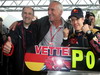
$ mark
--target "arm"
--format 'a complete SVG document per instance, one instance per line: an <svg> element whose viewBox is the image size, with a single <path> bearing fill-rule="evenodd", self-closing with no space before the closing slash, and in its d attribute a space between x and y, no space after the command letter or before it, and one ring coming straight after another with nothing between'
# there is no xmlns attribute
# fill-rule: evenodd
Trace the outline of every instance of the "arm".
<svg viewBox="0 0 100 75"><path fill-rule="evenodd" d="M62 44L62 46L68 46L69 42L68 44L68 41L69 29L67 28L66 27L63 31L63 36L64 36Z"/></svg>
<svg viewBox="0 0 100 75"><path fill-rule="evenodd" d="M12 45L11 37L9 35L7 42L4 44L3 49L3 54L7 56L11 56L13 52L14 48L13 43Z"/></svg>
<svg viewBox="0 0 100 75"><path fill-rule="evenodd" d="M91 30L91 28L90 30L86 24L83 28L84 33L85 32L90 45L90 46L95 54L100 57L100 31L98 29L98 31L94 29Z"/></svg>
<svg viewBox="0 0 100 75"><path fill-rule="evenodd" d="M100 31L99 31L95 33L93 37L89 42L90 42L90 45L93 50L93 51L96 55L100 57Z"/></svg>
<svg viewBox="0 0 100 75"><path fill-rule="evenodd" d="M14 46L17 44L18 36L18 28L16 28L15 31L10 31L8 35L8 38L3 47L3 54L7 56L11 56L12 55L14 50Z"/></svg>
<svg viewBox="0 0 100 75"><path fill-rule="evenodd" d="M15 30L18 23L17 21L13 23L12 24L9 28L9 30L13 30L14 31Z"/></svg>

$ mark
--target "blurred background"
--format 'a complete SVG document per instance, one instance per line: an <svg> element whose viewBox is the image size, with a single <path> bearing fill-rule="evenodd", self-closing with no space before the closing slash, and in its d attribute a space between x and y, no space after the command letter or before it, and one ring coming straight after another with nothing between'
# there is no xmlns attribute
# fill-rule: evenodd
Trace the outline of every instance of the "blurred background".
<svg viewBox="0 0 100 75"><path fill-rule="evenodd" d="M3 24L7 26L8 28L12 23L13 21L20 20L22 19L21 14L22 8L25 6L32 6L34 8L35 12L35 16L38 18L40 18L47 15L48 5L51 1L55 1L53 0L0 0L0 17L4 18L3 19ZM78 7L82 8L84 12L84 16L85 15L87 11L92 12L95 14L96 20L96 25L100 26L98 25L100 25L100 20L99 22L100 18L100 0L55 0L60 2L64 5L63 6L64 11L62 17L66 20L67 20L69 15L70 15L70 12L73 8Z"/></svg>

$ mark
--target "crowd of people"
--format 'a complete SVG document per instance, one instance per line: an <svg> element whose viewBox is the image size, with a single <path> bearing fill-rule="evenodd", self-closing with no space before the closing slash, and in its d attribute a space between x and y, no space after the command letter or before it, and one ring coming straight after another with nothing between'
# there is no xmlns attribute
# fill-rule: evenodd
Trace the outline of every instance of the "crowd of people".
<svg viewBox="0 0 100 75"><path fill-rule="evenodd" d="M34 9L31 7L27 6L22 9L22 18L24 19L13 23L10 28L9 33L7 33L7 38L1 37L2 33L1 35L0 33L0 42L2 42L0 45L2 48L3 46L2 50L3 54L8 57L9 61L9 65L10 69L8 74L11 75L46 75L50 72L40 72L30 71L26 70L25 64L24 61L24 56L26 52L34 52L36 51L30 49L34 49L35 44L36 45L43 46L62 47L60 46L67 47L90 47L95 53L97 57L100 57L100 27L95 26L95 15L91 12L87 13L85 17L84 18L83 12L81 8L75 8L71 11L71 15L69 17L70 22L67 22L61 17L63 13L63 8L62 4L58 1L53 1L49 4L48 9L48 15L43 17L39 19L36 18L34 21ZM73 43L71 39L74 38L77 42ZM88 19L88 22L86 22L86 19ZM3 40L4 38L4 42Z"/></svg>

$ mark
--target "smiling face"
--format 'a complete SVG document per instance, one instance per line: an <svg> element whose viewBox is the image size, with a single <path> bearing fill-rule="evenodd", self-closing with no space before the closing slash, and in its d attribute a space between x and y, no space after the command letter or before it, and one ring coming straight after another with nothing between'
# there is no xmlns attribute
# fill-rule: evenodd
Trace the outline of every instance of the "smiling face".
<svg viewBox="0 0 100 75"><path fill-rule="evenodd" d="M22 16L24 23L24 25L29 25L31 23L34 16L34 12L31 7L26 7L23 9Z"/></svg>
<svg viewBox="0 0 100 75"><path fill-rule="evenodd" d="M52 2L52 4L51 2L48 8L48 12L49 20L51 21L55 21L61 19L62 12L62 8L61 10L60 7L61 5L56 2Z"/></svg>
<svg viewBox="0 0 100 75"><path fill-rule="evenodd" d="M84 18L79 18L79 19L76 17L71 17L71 23L76 31L82 31L83 23L84 22Z"/></svg>

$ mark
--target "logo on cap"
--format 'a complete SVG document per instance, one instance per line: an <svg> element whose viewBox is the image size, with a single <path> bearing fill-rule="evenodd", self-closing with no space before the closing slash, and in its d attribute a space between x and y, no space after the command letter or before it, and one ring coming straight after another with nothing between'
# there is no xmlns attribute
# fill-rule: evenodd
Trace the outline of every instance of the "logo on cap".
<svg viewBox="0 0 100 75"><path fill-rule="evenodd" d="M83 13L82 9L78 8L74 8L72 11L70 16L69 17L69 18L74 17L80 18L83 17Z"/></svg>
<svg viewBox="0 0 100 75"><path fill-rule="evenodd" d="M78 13L78 11L79 10L75 9L71 12L74 13Z"/></svg>

